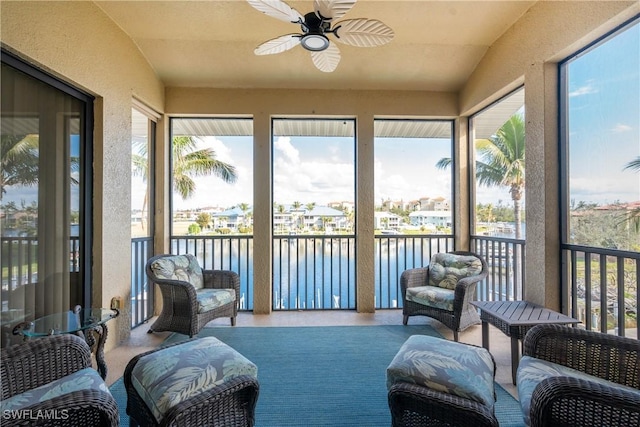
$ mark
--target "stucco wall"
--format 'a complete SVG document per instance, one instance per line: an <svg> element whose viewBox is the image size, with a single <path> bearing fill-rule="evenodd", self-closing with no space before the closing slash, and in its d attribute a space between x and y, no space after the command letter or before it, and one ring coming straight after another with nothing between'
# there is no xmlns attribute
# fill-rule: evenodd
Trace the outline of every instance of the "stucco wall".
<svg viewBox="0 0 640 427"><path fill-rule="evenodd" d="M122 296L126 302L130 297L130 270L121 266L130 264L130 191L131 115L132 97L135 96L156 110L162 111L164 104L164 87L133 43L93 2L50 2L4 1L0 4L1 26L1 38L3 46L29 61L70 83L96 96L94 139L94 226L93 278L94 282L93 305L108 307L113 296ZM125 311L119 318L109 323L109 337L106 348L110 348L130 333L130 313Z"/></svg>

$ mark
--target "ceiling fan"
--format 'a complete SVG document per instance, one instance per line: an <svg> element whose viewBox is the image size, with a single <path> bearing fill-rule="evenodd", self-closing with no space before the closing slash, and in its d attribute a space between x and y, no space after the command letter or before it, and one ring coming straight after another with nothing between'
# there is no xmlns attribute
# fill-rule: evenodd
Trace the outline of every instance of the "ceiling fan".
<svg viewBox="0 0 640 427"><path fill-rule="evenodd" d="M312 61L319 70L325 72L333 72L339 64L341 58L340 51L334 42L327 37L330 33L336 42L358 47L373 47L383 45L390 42L394 36L393 30L382 22L377 20L364 18L336 21L344 16L355 4L357 0L314 0L314 11L303 15L280 0L246 0L249 4L259 11L267 15L280 20L300 25L302 33L294 34L287 34L267 41L258 46L253 52L257 55L264 55L280 53L291 49L299 45L311 52Z"/></svg>

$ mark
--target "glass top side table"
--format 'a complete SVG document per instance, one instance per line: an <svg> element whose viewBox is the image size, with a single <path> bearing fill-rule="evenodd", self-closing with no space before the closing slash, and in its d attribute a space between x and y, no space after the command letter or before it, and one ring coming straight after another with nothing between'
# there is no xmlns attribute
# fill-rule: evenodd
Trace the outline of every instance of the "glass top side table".
<svg viewBox="0 0 640 427"><path fill-rule="evenodd" d="M76 334L84 338L89 346L95 354L97 368L102 378L106 379L107 368L104 359L104 344L106 340L108 331L106 323L119 315L119 311L115 309L97 308L83 309L77 305L73 310L49 315L27 322L23 322L15 326L13 330L13 335L21 335L26 339L68 333Z"/></svg>

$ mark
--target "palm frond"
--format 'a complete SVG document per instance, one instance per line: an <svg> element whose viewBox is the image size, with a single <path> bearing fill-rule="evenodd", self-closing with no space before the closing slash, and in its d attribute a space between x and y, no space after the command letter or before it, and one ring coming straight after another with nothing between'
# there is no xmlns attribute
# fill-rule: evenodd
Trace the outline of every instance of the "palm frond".
<svg viewBox="0 0 640 427"><path fill-rule="evenodd" d="M443 170L446 169L452 165L453 161L451 158L442 158L436 163L436 167Z"/></svg>
<svg viewBox="0 0 640 427"><path fill-rule="evenodd" d="M631 169L629 170L636 171L640 171L640 156L635 159L629 162L623 169L624 170Z"/></svg>
<svg viewBox="0 0 640 427"><path fill-rule="evenodd" d="M234 183L237 179L237 171L234 166L221 161L216 158L215 151L209 148L198 149L198 142L197 138L188 136L173 137L173 144L172 148L173 160L174 189L185 199L191 197L195 191L196 187L195 181L192 178L212 175L220 178L227 183Z"/></svg>

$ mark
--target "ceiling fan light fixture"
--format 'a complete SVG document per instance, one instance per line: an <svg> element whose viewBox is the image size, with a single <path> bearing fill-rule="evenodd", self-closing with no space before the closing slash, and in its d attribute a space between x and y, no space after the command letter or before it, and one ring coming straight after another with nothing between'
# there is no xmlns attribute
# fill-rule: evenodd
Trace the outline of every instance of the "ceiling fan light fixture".
<svg viewBox="0 0 640 427"><path fill-rule="evenodd" d="M300 42L304 48L310 51L322 51L328 48L330 43L327 37L321 34L306 34L301 38Z"/></svg>
<svg viewBox="0 0 640 427"><path fill-rule="evenodd" d="M300 26L301 33L295 34L288 34L263 42L253 51L257 55L265 55L281 53L293 48L299 44L306 50L310 52L311 58L316 68L323 72L334 72L341 59L340 49L333 41L348 45L359 47L369 47L380 46L388 43L394 38L394 31L382 22L375 19L360 18L356 19L338 20L353 7L357 0L314 0L314 11L302 15L282 0L245 0L253 7L260 12L277 19ZM334 40L330 41L328 34L333 34Z"/></svg>

